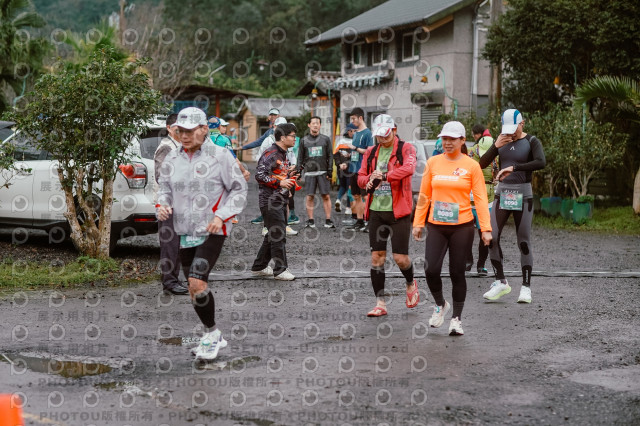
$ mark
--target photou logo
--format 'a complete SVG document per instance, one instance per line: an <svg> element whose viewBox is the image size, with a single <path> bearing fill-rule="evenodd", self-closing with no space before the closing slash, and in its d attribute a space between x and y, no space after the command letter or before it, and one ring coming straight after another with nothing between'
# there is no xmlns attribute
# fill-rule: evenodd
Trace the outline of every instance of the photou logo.
<svg viewBox="0 0 640 426"><path fill-rule="evenodd" d="M338 364L338 372L341 373L349 373L353 371L355 369L356 365L355 361L352 357L346 356L344 356L339 359Z"/></svg>
<svg viewBox="0 0 640 426"><path fill-rule="evenodd" d="M376 360L375 364L375 368L376 372L381 373L388 372L391 368L391 364L392 366L391 360L389 357L382 355L384 356L379 356Z"/></svg>
<svg viewBox="0 0 640 426"><path fill-rule="evenodd" d="M386 322L378 325L377 330L377 338L380 339L386 339L392 336L393 332L393 328L390 323Z"/></svg>
<svg viewBox="0 0 640 426"><path fill-rule="evenodd" d="M318 370L319 366L319 363L317 359L313 357L308 357L303 360L302 365L302 372L305 373L314 373Z"/></svg>
<svg viewBox="0 0 640 426"><path fill-rule="evenodd" d="M245 393L241 391L233 391L230 395L230 407L239 407L243 406L246 402L247 398Z"/></svg>

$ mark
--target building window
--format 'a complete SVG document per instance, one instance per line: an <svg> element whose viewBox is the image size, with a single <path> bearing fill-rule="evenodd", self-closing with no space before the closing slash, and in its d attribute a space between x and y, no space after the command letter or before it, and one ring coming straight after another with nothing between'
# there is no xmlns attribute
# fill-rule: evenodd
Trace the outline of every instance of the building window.
<svg viewBox="0 0 640 426"><path fill-rule="evenodd" d="M420 45L419 41L415 38L414 32L403 34L402 41L402 61L408 61L415 60L419 59L419 55Z"/></svg>
<svg viewBox="0 0 640 426"><path fill-rule="evenodd" d="M388 43L376 42L372 44L372 49L373 65L387 64L386 63L388 60L389 47Z"/></svg>
<svg viewBox="0 0 640 426"><path fill-rule="evenodd" d="M442 105L436 104L430 104L428 105L424 105L420 107L420 139L435 139L438 137L429 133L429 123L437 123L439 116L443 113L443 109Z"/></svg>
<svg viewBox="0 0 640 426"><path fill-rule="evenodd" d="M364 67L365 65L364 51L363 46L365 45L361 42L362 43L356 43L351 46L351 59L353 62L353 67L355 68Z"/></svg>

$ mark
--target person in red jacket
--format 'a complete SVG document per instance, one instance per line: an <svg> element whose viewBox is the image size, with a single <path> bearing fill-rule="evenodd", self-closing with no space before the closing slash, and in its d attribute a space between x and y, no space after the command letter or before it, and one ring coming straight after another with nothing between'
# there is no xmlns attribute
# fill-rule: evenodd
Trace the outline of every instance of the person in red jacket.
<svg viewBox="0 0 640 426"><path fill-rule="evenodd" d="M411 179L416 167L416 154L414 146L399 139L394 121L389 115L383 114L374 119L373 128L373 135L377 140L377 144L367 149L358 174L358 186L366 190L367 194L365 217L369 222L369 238L371 250L371 279L374 292L377 298L377 305L366 315L371 316L382 316L387 314L384 296L385 274L384 266L388 240L391 239L393 258L400 269L406 281L406 307L411 308L417 306L419 299L418 287L413 275L413 266L408 254L411 231L411 215L413 205Z"/></svg>

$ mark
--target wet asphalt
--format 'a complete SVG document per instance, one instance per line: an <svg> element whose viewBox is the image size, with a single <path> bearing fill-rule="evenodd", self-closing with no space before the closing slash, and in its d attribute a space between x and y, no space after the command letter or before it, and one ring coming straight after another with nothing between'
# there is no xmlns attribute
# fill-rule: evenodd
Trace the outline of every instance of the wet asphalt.
<svg viewBox="0 0 640 426"><path fill-rule="evenodd" d="M332 211L337 229L307 229L287 239L289 266L298 277L293 283L254 278L247 272L261 242L260 227L249 223L257 210L256 187L252 182L250 202L233 234L229 237L209 282L216 299L216 321L228 343L213 363L196 362L190 352L202 329L187 296L162 296L159 282L134 286L86 288L50 291L7 291L0 296L0 393L14 393L22 408L26 424L83 425L254 425L347 424L351 425L528 424L631 424L640 421L640 321L637 301L640 296L640 236L599 235L534 228L533 303L516 304L520 287L519 258L512 221L502 234L505 266L513 291L496 302L488 303L481 298L493 279L470 273L467 278L468 291L463 316L464 336L448 336L448 319L439 330L426 326L434 305L423 276L424 242L411 242L410 254L416 266L422 302L414 309L406 309L404 285L396 265L387 265L388 316L368 319L365 314L376 304L368 275L369 261L368 234L347 232L340 223L344 215ZM157 260L157 242L154 235L120 242L119 256L146 256L150 262ZM445 297L451 299L446 260L443 268ZM296 195L297 214L304 220L302 194ZM323 214L317 205L316 223Z"/></svg>

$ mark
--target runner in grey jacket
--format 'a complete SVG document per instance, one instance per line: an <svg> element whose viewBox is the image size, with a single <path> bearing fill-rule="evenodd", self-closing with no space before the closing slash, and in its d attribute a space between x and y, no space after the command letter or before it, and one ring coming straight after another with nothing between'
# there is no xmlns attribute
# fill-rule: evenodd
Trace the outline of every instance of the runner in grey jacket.
<svg viewBox="0 0 640 426"><path fill-rule="evenodd" d="M167 154L160 170L157 216L161 220L173 219L175 232L180 236L180 256L185 274L188 278L189 290L195 310L205 328L205 332L195 352L196 359L209 360L215 359L219 350L228 346L215 322L215 298L208 288L208 277L220 254L225 239L232 227L231 218L240 213L246 205L247 185L238 165L229 150L204 141L207 137L208 129L206 116L202 110L191 107L180 111L175 125L182 147Z"/></svg>
<svg viewBox="0 0 640 426"><path fill-rule="evenodd" d="M159 181L158 204L172 207L176 234L196 237L208 236L207 226L216 216L223 220L223 227L215 234L227 236L232 228L231 218L242 212L246 204L247 184L235 160L229 151L214 144L203 144L200 150L195 152L191 159L183 148L170 152L161 166Z"/></svg>

